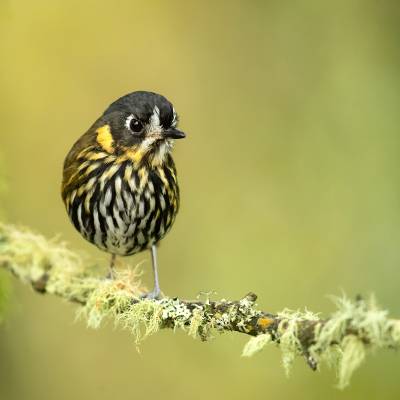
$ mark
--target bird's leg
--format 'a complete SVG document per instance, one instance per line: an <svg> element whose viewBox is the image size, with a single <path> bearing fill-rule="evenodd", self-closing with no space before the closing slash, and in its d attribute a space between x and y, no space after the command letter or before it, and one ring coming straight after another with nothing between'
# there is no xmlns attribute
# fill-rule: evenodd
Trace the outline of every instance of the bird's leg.
<svg viewBox="0 0 400 400"><path fill-rule="evenodd" d="M154 281L154 288L152 292L147 293L144 297L150 299L159 299L161 294L161 293L158 276L157 254L157 249L155 244L153 244L151 248L152 267L153 271Z"/></svg>
<svg viewBox="0 0 400 400"><path fill-rule="evenodd" d="M109 271L107 275L107 278L112 280L115 279L115 268L114 270L115 265L116 255L112 253L109 267Z"/></svg>

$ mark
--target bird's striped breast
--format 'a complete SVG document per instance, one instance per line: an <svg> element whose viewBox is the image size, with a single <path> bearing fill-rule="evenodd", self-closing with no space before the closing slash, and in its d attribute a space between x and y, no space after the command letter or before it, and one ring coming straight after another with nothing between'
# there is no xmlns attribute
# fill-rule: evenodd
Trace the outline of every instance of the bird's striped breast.
<svg viewBox="0 0 400 400"><path fill-rule="evenodd" d="M162 239L172 226L179 207L179 190L176 177L176 172L172 157L168 156L165 163L155 166L144 164L138 165L129 158L87 149L78 155L75 170L63 182L63 198L69 215L76 229L88 240L103 250L119 255L131 255L148 247Z"/></svg>

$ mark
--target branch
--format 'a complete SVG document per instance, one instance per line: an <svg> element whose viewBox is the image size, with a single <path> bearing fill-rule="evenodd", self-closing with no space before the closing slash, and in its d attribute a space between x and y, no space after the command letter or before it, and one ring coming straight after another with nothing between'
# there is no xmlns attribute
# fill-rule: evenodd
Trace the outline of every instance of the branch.
<svg viewBox="0 0 400 400"><path fill-rule="evenodd" d="M243 356L250 356L261 350L268 343L275 343L281 348L284 367L288 373L296 356L304 357L308 365L314 370L324 361L338 369L339 387L347 386L353 371L363 362L367 350L378 348L398 348L400 344L400 320L389 319L386 311L378 308L373 299L366 301L360 298L353 302L345 298L335 298L337 309L330 317L323 319L313 313L287 310L277 313L262 311L256 307L257 296L252 293L237 301L188 300L166 297L160 300L141 299L145 291L135 269L124 268L113 280L105 279L96 266L85 265L81 257L67 249L65 245L55 240L50 240L26 230L0 224L0 267L9 271L18 279L28 284L38 293L55 295L79 305L79 315L85 318L89 327L98 328L105 319L112 319L132 332L137 343L147 336L165 328L182 329L191 336L205 341L210 339L214 332L237 332L252 336L243 351Z"/></svg>

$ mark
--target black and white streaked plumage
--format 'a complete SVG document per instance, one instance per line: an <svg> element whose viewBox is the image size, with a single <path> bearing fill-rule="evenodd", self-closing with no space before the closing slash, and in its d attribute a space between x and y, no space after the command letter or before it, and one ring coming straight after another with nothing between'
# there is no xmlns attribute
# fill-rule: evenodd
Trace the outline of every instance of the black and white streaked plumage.
<svg viewBox="0 0 400 400"><path fill-rule="evenodd" d="M177 129L178 117L171 103L164 97L155 93L139 91L122 97L110 105L103 114L83 136L76 142L65 159L62 187L62 197L71 221L84 238L99 248L112 254L112 267L116 255L127 256L151 248L155 281L155 287L150 297L158 297L160 293L157 276L156 253L156 245L171 228L179 208L179 190L174 162L171 155L173 140L185 137L184 133Z"/></svg>

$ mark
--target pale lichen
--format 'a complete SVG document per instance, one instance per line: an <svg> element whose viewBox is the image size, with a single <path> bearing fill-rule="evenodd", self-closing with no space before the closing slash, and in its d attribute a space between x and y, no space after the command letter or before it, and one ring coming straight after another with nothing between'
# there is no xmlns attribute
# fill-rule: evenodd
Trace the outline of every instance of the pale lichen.
<svg viewBox="0 0 400 400"><path fill-rule="evenodd" d="M306 310L305 312L293 311L286 309L277 315L280 322L278 327L278 331L280 346L282 353L282 362L286 373L288 376L296 356L303 354L304 350L299 335L299 327L306 321L314 322L319 320L318 315Z"/></svg>
<svg viewBox="0 0 400 400"><path fill-rule="evenodd" d="M202 334L201 328L204 322L204 310L203 312L200 308L194 310L189 324L188 331L189 336L190 336L196 339L197 338Z"/></svg>
<svg viewBox="0 0 400 400"><path fill-rule="evenodd" d="M28 230L0 224L0 266L12 272L16 277L29 284L38 292L54 294L80 305L79 316L85 319L89 327L98 328L106 321L113 321L117 325L130 331L133 335L136 343L164 328L181 329L194 338L205 340L212 338L214 332L241 332L253 336L243 349L243 356L249 357L262 350L267 344L274 342L281 348L284 369L288 374L296 356L303 356L311 368L315 369L323 362L337 370L340 389L348 385L352 374L362 363L368 351L380 348L398 348L400 344L400 320L389 319L388 312L379 308L372 297L367 301L360 299L352 301L344 296L334 299L337 309L329 318L321 319L319 315L306 310L305 312L286 310L273 315L256 309L256 296L250 293L239 301L218 300L213 302L209 297L204 301L188 301L168 297L157 300L142 298L145 292L136 269L125 267L111 280L105 278L103 270L95 266L88 266L85 261L56 240L49 240ZM0 286L0 297L6 292Z"/></svg>
<svg viewBox="0 0 400 400"><path fill-rule="evenodd" d="M243 357L250 357L259 352L268 344L271 343L272 339L271 335L268 333L264 334L262 334L252 338L247 342L243 349L242 354Z"/></svg>
<svg viewBox="0 0 400 400"><path fill-rule="evenodd" d="M360 299L353 301L344 296L333 299L338 309L328 320L322 321L316 325L314 344L310 347L309 351L316 360L324 361L338 370L338 387L343 388L348 385L352 374L361 364L365 358L366 352L379 348L396 348L400 345L399 325L398 321L389 319L387 311L379 309L373 296L367 301Z"/></svg>
<svg viewBox="0 0 400 400"><path fill-rule="evenodd" d="M68 250L65 244L61 243L57 240L48 240L41 235L32 233L30 230L18 228L10 225L0 224L0 264L11 264L14 272L21 279L29 283L35 280L40 280L51 268L53 276L60 272L62 280L62 285L65 286L65 281L70 275L71 279L78 277L83 268L82 259L72 251Z"/></svg>
<svg viewBox="0 0 400 400"><path fill-rule="evenodd" d="M134 336L137 344L144 338L157 332L161 326L161 319L162 307L158 302L146 299L142 300L129 306L124 313L118 314L116 320L122 322L124 327L128 329Z"/></svg>
<svg viewBox="0 0 400 400"><path fill-rule="evenodd" d="M365 358L366 352L365 346L359 338L353 335L345 336L341 343L341 352L342 354L338 364L338 387L341 389L345 388L350 382L351 377L354 371L361 365Z"/></svg>

